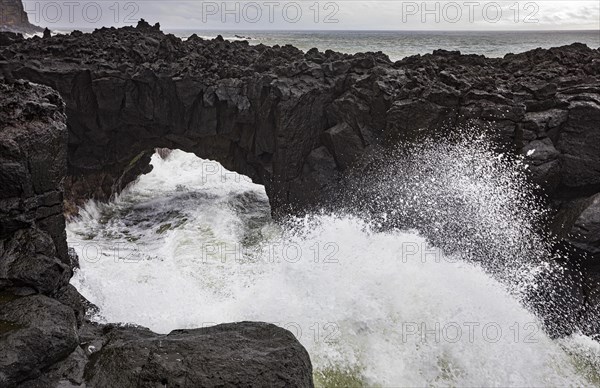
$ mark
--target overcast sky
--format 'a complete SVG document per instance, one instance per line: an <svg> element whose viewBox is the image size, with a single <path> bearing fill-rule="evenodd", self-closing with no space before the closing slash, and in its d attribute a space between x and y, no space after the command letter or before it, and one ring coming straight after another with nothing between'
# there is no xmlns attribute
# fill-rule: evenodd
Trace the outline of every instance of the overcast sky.
<svg viewBox="0 0 600 388"><path fill-rule="evenodd" d="M326 1L307 0L285 1L268 0L260 1L142 0L138 1L114 0L77 1L25 0L24 5L32 23L53 29L96 28L103 26L119 26L135 24L141 17L152 23L160 22L163 29L230 30L471 30L574 30L579 29L600 30L600 1L561 1L555 0L533 1L474 1L470 0L444 1L358 0Z"/></svg>

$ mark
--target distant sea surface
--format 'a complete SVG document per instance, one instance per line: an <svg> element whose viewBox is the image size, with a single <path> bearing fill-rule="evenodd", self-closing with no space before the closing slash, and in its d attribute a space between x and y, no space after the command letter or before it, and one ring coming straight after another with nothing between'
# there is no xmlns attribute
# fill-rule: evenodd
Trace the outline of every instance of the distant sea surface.
<svg viewBox="0 0 600 388"><path fill-rule="evenodd" d="M281 45L290 44L304 51L315 47L322 51L329 49L350 54L368 51L382 51L393 60L398 60L411 55L431 53L435 49L457 50L464 54L480 54L490 57L502 57L508 53L519 53L540 47L547 48L571 44L576 42L583 43L592 48L600 48L600 30L582 31L518 31L494 32L456 31L452 32L428 31L222 31L166 30L179 37L186 38L194 33L203 38L213 38L220 34L227 40L248 40L250 44Z"/></svg>

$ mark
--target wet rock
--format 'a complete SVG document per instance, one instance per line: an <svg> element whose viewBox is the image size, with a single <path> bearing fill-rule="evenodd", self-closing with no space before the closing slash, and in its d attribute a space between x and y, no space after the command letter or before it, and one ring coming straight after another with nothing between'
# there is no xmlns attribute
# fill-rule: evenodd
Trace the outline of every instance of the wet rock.
<svg viewBox="0 0 600 388"><path fill-rule="evenodd" d="M156 152L162 159L167 159L172 152L172 150L167 148L158 148L157 147Z"/></svg>
<svg viewBox="0 0 600 388"><path fill-rule="evenodd" d="M555 148L552 142L549 138L545 138L540 140L535 140L529 143L523 150L527 160L535 165L543 164L556 159L560 156L560 152Z"/></svg>
<svg viewBox="0 0 600 388"><path fill-rule="evenodd" d="M356 161L365 147L364 143L360 136L351 126L346 123L341 123L325 131L323 135L323 140L332 155L333 155L340 170L344 170L351 166L352 162Z"/></svg>
<svg viewBox="0 0 600 388"><path fill-rule="evenodd" d="M84 371L89 359L84 350L78 346L68 357L50 366L42 375L35 379L26 381L20 384L18 388L40 388L55 387L66 388L85 387L85 381L83 377Z"/></svg>
<svg viewBox="0 0 600 388"><path fill-rule="evenodd" d="M19 286L26 286L47 294L67 284L71 276L70 268L56 257L56 252L53 241L46 233L34 227L23 229L13 232L10 238L3 240L0 246L0 288Z"/></svg>
<svg viewBox="0 0 600 388"><path fill-rule="evenodd" d="M57 289L50 295L55 299L64 305L70 307L74 312L78 327L81 327L85 322L86 317L88 314L92 314L97 311L97 307L85 299L76 289L73 285L69 284L61 288Z"/></svg>
<svg viewBox="0 0 600 388"><path fill-rule="evenodd" d="M561 126L561 125L567 121L568 117L568 110L552 109L551 110L535 112L529 112L525 114L523 121L523 128L534 133L535 138L540 138L545 136L550 131Z"/></svg>
<svg viewBox="0 0 600 388"><path fill-rule="evenodd" d="M158 335L142 328L115 328L106 335L104 344L100 350L92 354L91 359L85 370L85 380L90 386L125 387L134 385L140 387L170 386L174 387L201 386L227 386L312 387L312 368L308 354L290 332L270 324L244 322L240 323L220 325L202 329L174 331L167 335Z"/></svg>
<svg viewBox="0 0 600 388"><path fill-rule="evenodd" d="M4 387L12 387L25 380L38 377L48 367L66 358L74 351L78 344L78 339L76 321L73 312L70 308L51 298L41 295L35 295L6 301L6 296L0 300L0 385Z"/></svg>
<svg viewBox="0 0 600 388"><path fill-rule="evenodd" d="M591 262L589 264L593 266L600 266L600 193L590 199L590 204L584 209L576 220L569 239L573 245L589 253Z"/></svg>
<svg viewBox="0 0 600 388"><path fill-rule="evenodd" d="M529 170L534 181L549 191L556 189L560 182L561 166L559 158L561 154L554 146L552 142L548 137L543 139L531 141L522 151L529 166Z"/></svg>
<svg viewBox="0 0 600 388"><path fill-rule="evenodd" d="M561 161L563 166L561 183L574 191L600 188L600 155L598 151L600 143L600 125L600 104L590 101L573 101L569 107L569 116L558 136L557 148L561 153Z"/></svg>

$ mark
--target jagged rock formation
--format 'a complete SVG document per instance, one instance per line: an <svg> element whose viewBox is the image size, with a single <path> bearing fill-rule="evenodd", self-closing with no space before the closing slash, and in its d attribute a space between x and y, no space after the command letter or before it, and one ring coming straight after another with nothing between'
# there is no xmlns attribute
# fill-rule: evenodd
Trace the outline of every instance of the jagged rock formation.
<svg viewBox="0 0 600 388"><path fill-rule="evenodd" d="M265 185L274 212L292 207L300 209L319 203L325 186L330 185L365 154L387 145L423 134L443 133L466 122L488 132L505 148L523 154L536 150L529 158L534 179L543 185L560 212L554 230L566 236L575 229L585 231L584 221L595 219L583 213L587 199L600 191L600 130L600 52L580 44L546 50L541 49L497 59L440 50L428 55L412 57L393 63L381 52L351 55L314 50L304 53L293 47L250 46L247 42L209 41L193 36L185 42L142 21L137 28L104 28L87 35L79 32L47 39L36 38L6 45L0 51L5 60L4 73L54 87L66 101L69 133L67 197L71 203L87 198L107 199L145 171L154 148L177 148L221 162L226 168L240 172ZM576 242L598 259L598 243L588 239Z"/></svg>
<svg viewBox="0 0 600 388"><path fill-rule="evenodd" d="M66 173L67 137L63 101L57 93L48 87L32 87L23 81L13 85L1 84L2 102L0 113L0 174L0 236L3 243L0 250L0 288L28 286L38 292L46 294L66 286L71 276L71 269L74 264L67 251L66 238L60 184Z"/></svg>
<svg viewBox="0 0 600 388"><path fill-rule="evenodd" d="M105 386L181 386L250 385L254 380L266 386L312 386L312 369L308 354L290 332L272 325L257 323L228 324L204 329L177 331L165 336L137 327L98 326L85 320L86 310L93 307L68 283L78 258L67 250L63 209L62 182L67 172L67 129L64 103L58 93L49 87L18 81L12 84L0 83L0 387Z"/></svg>
<svg viewBox="0 0 600 388"><path fill-rule="evenodd" d="M43 31L43 29L30 23L27 14L24 9L22 0L0 0L0 31L9 31L19 33L34 33Z"/></svg>
<svg viewBox="0 0 600 388"><path fill-rule="evenodd" d="M600 158L593 148L600 136L593 130L598 119L598 74L600 70L600 53L581 45L530 52L499 59L441 51L392 63L382 54L349 55L311 50L306 54L290 46L281 47L249 46L246 42L206 41L194 36L184 42L144 23L137 28L102 29L90 34L74 33L45 40L33 39L7 46L0 51L9 63L12 75L55 87L66 101L69 120L69 196L107 198L129 181L122 174L143 161L155 147L179 148L216 160L265 184L275 209L284 204L304 204L312 202L296 187L324 183L311 168L317 160L331 167L327 181L350 166L368 147L415 135L419 130L440 131L464 122L478 122L517 152L537 148L531 160L536 175L556 197L571 198L595 193L600 184L597 168Z"/></svg>
<svg viewBox="0 0 600 388"><path fill-rule="evenodd" d="M13 85L0 84L0 303L0 386L13 386L18 382L37 375L72 352L78 345L76 332L77 324L74 310L55 299L67 293L70 287L68 283L76 262L68 253L67 249L60 184L66 173L67 132L63 101L54 90L43 86L33 86L26 82L19 82Z"/></svg>

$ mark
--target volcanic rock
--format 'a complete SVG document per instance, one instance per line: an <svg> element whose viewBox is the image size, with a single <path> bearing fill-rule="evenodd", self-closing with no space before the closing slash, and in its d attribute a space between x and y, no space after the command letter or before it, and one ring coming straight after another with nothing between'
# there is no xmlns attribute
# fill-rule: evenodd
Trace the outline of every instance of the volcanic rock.
<svg viewBox="0 0 600 388"><path fill-rule="evenodd" d="M312 368L308 354L291 333L274 325L246 322L192 330L177 330L161 337L143 328L115 328L106 335L103 346L93 354L85 371L86 381L92 386L128 387L134 385L140 387L170 386L177 387L242 386L289 387L312 387Z"/></svg>

